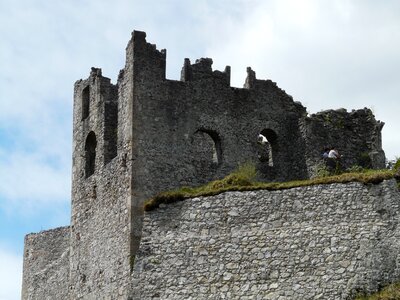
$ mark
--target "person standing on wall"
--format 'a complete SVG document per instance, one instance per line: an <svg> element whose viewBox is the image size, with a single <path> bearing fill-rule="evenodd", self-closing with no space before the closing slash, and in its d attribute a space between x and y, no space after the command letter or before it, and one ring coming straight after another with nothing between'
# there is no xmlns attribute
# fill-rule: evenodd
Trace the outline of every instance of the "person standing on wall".
<svg viewBox="0 0 400 300"><path fill-rule="evenodd" d="M337 147L332 147L328 154L328 158L332 158L336 160L339 160L341 156L336 148Z"/></svg>
<svg viewBox="0 0 400 300"><path fill-rule="evenodd" d="M327 165L330 172L335 171L335 173L339 172L341 168L340 164L340 160L341 156L336 148L337 147L331 147L329 152L328 154Z"/></svg>

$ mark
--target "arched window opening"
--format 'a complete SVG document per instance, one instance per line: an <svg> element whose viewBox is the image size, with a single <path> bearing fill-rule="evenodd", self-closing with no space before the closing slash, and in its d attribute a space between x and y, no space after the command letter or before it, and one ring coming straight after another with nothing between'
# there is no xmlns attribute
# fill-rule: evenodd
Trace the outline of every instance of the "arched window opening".
<svg viewBox="0 0 400 300"><path fill-rule="evenodd" d="M95 170L96 153L96 149L97 143L95 134L92 130L88 135L85 144L85 178L87 178L93 174Z"/></svg>
<svg viewBox="0 0 400 300"><path fill-rule="evenodd" d="M217 131L201 128L194 133L192 142L194 145L196 150L194 156L194 160L198 161L198 162L202 167L207 168L206 166L219 166L222 162L222 154L221 141Z"/></svg>
<svg viewBox="0 0 400 300"><path fill-rule="evenodd" d="M275 132L273 130L269 129L263 129L259 134L257 138L258 148L258 157L261 162L265 162L266 163L270 166L274 166L274 157L273 159L275 149L276 147L277 136Z"/></svg>
<svg viewBox="0 0 400 300"><path fill-rule="evenodd" d="M82 92L82 120L86 119L89 115L90 99L90 87L88 86L84 88Z"/></svg>
<svg viewBox="0 0 400 300"><path fill-rule="evenodd" d="M213 143L211 147L212 149L212 162L217 165L219 165L222 161L222 154L221 141L219 136L217 132L213 130L205 129L200 129L196 132L204 133L202 134L207 134L212 139Z"/></svg>

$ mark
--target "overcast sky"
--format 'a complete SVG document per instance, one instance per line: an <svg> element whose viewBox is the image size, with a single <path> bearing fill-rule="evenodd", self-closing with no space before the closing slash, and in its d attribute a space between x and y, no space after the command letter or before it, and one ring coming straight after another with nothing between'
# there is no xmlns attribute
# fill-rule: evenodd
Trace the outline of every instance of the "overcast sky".
<svg viewBox="0 0 400 300"><path fill-rule="evenodd" d="M388 159L400 154L400 124L398 120L400 83L400 1L356 0L352 1L248 0L139 1L133 0L0 0L0 273L0 300L19 300L22 268L23 238L25 234L68 224L70 213L70 199L72 116L72 98L74 81L89 76L90 67L98 67L115 83L119 70L124 67L125 48L133 29L147 31L147 41L157 44L158 49L167 48L167 78L178 79L185 56L193 60L202 57L213 57L214 69L223 70L226 64L232 66L232 86L242 87L246 76L246 67L251 66L259 79L271 79L313 113L326 109L343 107L349 110L370 106L378 119L386 123L383 130L383 146Z"/></svg>

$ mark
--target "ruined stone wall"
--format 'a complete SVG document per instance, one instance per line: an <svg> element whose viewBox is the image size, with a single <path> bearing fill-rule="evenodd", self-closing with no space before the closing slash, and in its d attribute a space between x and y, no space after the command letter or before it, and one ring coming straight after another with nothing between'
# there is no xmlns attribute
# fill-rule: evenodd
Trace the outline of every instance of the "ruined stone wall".
<svg viewBox="0 0 400 300"><path fill-rule="evenodd" d="M75 200L79 203L79 207L72 216L71 255L70 283L72 299L102 299L106 297L112 297L112 299L126 299L127 285L130 269L130 177L126 175L128 169L122 157L118 156L103 169L89 177L80 187L80 194L75 196Z"/></svg>
<svg viewBox="0 0 400 300"><path fill-rule="evenodd" d="M121 72L117 86L110 83L109 79L102 76L100 69L92 69L90 77L75 84L74 109L72 202L70 267L69 282L71 299L100 299L110 297L114 299L126 299L126 294L128 290L128 280L130 269L131 233L131 153L130 149L131 125L130 118L126 118L129 108L128 102L132 87L129 68ZM85 104L85 90L90 90L88 113L83 113Z"/></svg>
<svg viewBox="0 0 400 300"><path fill-rule="evenodd" d="M24 299L41 299L47 288L51 292L59 284L60 291L54 290L54 298L65 298L68 292L71 299L125 299L129 291L131 259L141 246L137 268L142 268L149 238L149 228L154 228L155 235L177 220L176 235L183 228L186 248L194 247L194 252L187 252L189 259L205 243L215 259L202 270L216 276L215 266L226 259L217 255L206 234L228 239L238 227L239 222L251 221L244 230L249 240L239 238L231 243L217 245L222 253L228 254L237 250L232 243L238 241L240 249L259 255L250 242L265 234L266 226L273 226L271 243L278 247L279 218L293 213L279 206L280 192L255 192L255 209L249 207L245 198L230 202L223 196L216 197L213 215L203 215L197 199L181 204L186 214L167 211L165 218L155 214L161 220L145 218L144 237L142 241L143 200L159 192L186 185L197 185L227 175L241 163L254 162L262 180L282 181L309 177L319 162L321 148L328 142L338 146L346 162L353 163L356 156L366 148L377 168L384 157L380 140L381 123L377 122L369 111L346 114L338 112L307 117L305 108L270 80L258 80L254 71L249 68L243 89L230 87L230 66L221 71L212 71L212 60L208 58L199 59L193 64L186 58L179 81L165 79L166 52L147 42L145 32L134 31L126 49L126 65L120 72L117 84L112 84L109 78L102 76L101 69L92 68L89 78L75 82L74 96L72 191L72 206L69 253L55 252L56 256L46 252L46 245L53 247L53 233L27 236L26 249L32 249L33 256L26 252L24 278ZM212 291L204 291L204 280L189 268L188 279L173 277L180 285L187 280L189 285L193 284L191 274L200 282L192 291L199 291L199 295L214 294L228 288L231 280L249 280L250 291L275 275L263 270L260 277L240 277L242 268L246 274L254 271L250 265L241 265L235 276L219 266L226 274L213 280L218 283ZM319 227L308 220L297 223L297 227L288 233L298 247L303 247L303 240L294 240L298 232L312 238ZM299 190L301 199L307 202L306 216L311 213L316 195L313 191ZM181 237L172 234L158 246L163 250L168 241L175 246L165 251L176 251L179 258ZM149 277L149 294L156 285L157 274L147 275L147 269L143 269L135 287L146 287L141 279ZM267 203L277 212L272 221L266 217L255 216L270 209ZM259 133L265 134L270 142L267 148L257 142ZM235 208L246 216L244 220L225 214ZM61 239L60 249L66 245L67 237L54 231L55 242ZM303 231L303 222L311 222L312 234ZM380 225L365 232L367 238L375 239L369 233L381 229ZM212 224L204 225L196 222L210 216ZM280 270L291 267L297 271L291 259L287 265L283 262ZM193 241L185 236L187 230L194 233L199 229ZM322 213L324 204L317 201L314 207ZM337 231L325 230L332 236L345 230L338 227ZM236 268L240 263L234 259L227 269ZM297 191L292 194L285 200L290 206ZM267 281L272 290L281 281ZM321 237L316 241L325 247L328 242ZM362 187L349 185L355 194ZM230 198L241 198L238 193L228 194ZM364 221L352 209L350 215ZM52 267L51 272L43 273L49 263ZM253 257L240 255L244 260L252 261ZM293 214L295 220L304 218L300 215ZM269 252L276 249L263 244ZM329 202L337 196L333 190ZM360 228L351 222L357 232ZM243 285L243 293L249 289ZM157 221L163 226L157 228ZM254 197L251 193L243 196Z"/></svg>
<svg viewBox="0 0 400 300"><path fill-rule="evenodd" d="M241 163L252 161L256 164L264 180L280 180L306 177L306 167L304 161L298 157L304 157L299 127L299 118L305 114L305 109L271 81L257 80L252 72L252 84L243 89L229 87L230 70L228 66L224 72L211 70L212 59L201 59L192 64L185 60L181 81L165 80L165 51L158 51L155 46L146 42L144 33L134 32L134 84L133 113L134 179L135 193L143 199L161 191L184 185L197 185L226 175ZM277 135L272 149L273 155L273 166L258 160L258 151L257 136L263 129L269 129Z"/></svg>
<svg viewBox="0 0 400 300"><path fill-rule="evenodd" d="M336 147L342 156L341 161L341 165L345 169L355 165L370 168L380 169L385 168L385 155L382 149L381 132L384 123L376 120L370 109L365 108L348 112L344 109L323 111L304 118L301 125L306 147L305 151L306 155L305 158L308 168L308 172L310 176L314 176L322 161L321 157L324 147L331 146Z"/></svg>
<svg viewBox="0 0 400 300"><path fill-rule="evenodd" d="M47 300L60 299L68 299L69 295L68 283L69 265L69 251L70 227L67 226L37 233L30 234L25 237L24 254L23 275L22 300L39 299Z"/></svg>
<svg viewBox="0 0 400 300"><path fill-rule="evenodd" d="M393 179L376 185L364 185L360 183L320 185L276 191L228 192L217 196L196 198L163 206L154 211L146 213L144 217L142 242L136 257L132 279L133 299L286 299L347 299L358 291L372 292L384 285L400 279L400 220L399 216L400 194Z"/></svg>
<svg viewBox="0 0 400 300"><path fill-rule="evenodd" d="M134 32L128 53L132 53L133 69L133 101L132 105L133 125L133 154L134 164L133 184L138 205L144 199L153 195L157 192L185 185L198 185L226 175L241 163L248 162L255 163L260 175L259 180L274 181L283 181L312 177L321 161L321 152L324 146L336 146L343 156L342 163L344 168L358 164L361 158L370 157L370 168L383 168L385 159L381 143L381 131L383 123L376 121L371 111L366 108L348 113L344 110L328 111L307 117L306 109L298 102L296 102L273 82L269 80L258 80L254 71L248 68L244 89L230 87L230 66L223 71L212 71L212 59L202 58L191 64L189 59L185 59L180 81L165 79L166 50L158 51L155 45L147 43L145 32ZM263 150L257 142L257 136L266 130L271 133L269 159L261 160Z"/></svg>

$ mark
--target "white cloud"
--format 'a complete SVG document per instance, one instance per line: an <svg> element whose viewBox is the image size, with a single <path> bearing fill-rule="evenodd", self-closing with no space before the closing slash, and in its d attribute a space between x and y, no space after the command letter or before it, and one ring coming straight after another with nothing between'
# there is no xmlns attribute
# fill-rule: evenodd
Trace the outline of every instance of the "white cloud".
<svg viewBox="0 0 400 300"><path fill-rule="evenodd" d="M244 83L246 66L251 66L256 72L259 79L271 79L293 96L295 100L301 101L311 113L325 109L345 107L350 110L366 107L374 108L377 118L386 123L383 136L384 148L389 158L394 157L396 151L400 152L400 142L398 135L391 135L400 130L400 125L392 114L399 92L400 75L397 71L400 67L400 59L398 55L400 48L400 18L399 13L400 3L389 6L383 3L359 1L333 1L322 4L318 1L309 0L299 1L286 0L282 1L260 1L254 2L253 8L243 20L225 28L221 24L218 37L222 36L222 43L220 38L210 39L206 55L213 58L217 69L222 69L226 65L232 65L232 85L241 87Z"/></svg>
<svg viewBox="0 0 400 300"><path fill-rule="evenodd" d="M11 149L0 149L0 194L4 203L29 207L69 199L71 152L72 90L74 80L86 77L91 66L102 67L104 75L115 79L124 62L124 49L132 29L146 30L149 40L168 50L167 76L178 79L184 56L193 60L202 56L213 57L215 69L224 69L225 65L232 65L232 85L243 86L247 66L254 67L258 78L269 78L275 81L297 100L301 101L311 112L338 107L352 108L373 107L378 118L386 122L383 133L384 148L389 158L399 154L400 143L397 133L400 129L396 114L399 76L397 71L400 67L400 19L397 12L400 5L392 2L390 6L374 2L356 1L332 1L323 5L317 0L290 0L270 1L244 0L226 1L167 2L159 1L140 2L122 0L101 5L94 1L81 2L78 8L75 3L62 1L53 2L37 1L34 5L29 1L4 1L0 11L0 31L3 43L0 54L2 69L0 76L0 127L11 131L14 143Z"/></svg>
<svg viewBox="0 0 400 300"><path fill-rule="evenodd" d="M0 280L1 284L0 293L0 300L19 300L22 282L22 256L15 255L15 254L8 250L7 250L0 246Z"/></svg>
<svg viewBox="0 0 400 300"><path fill-rule="evenodd" d="M18 213L37 211L40 206L53 203L69 201L70 187L70 168L58 169L46 160L48 158L26 152L15 152L8 154L0 151L0 168L2 171L0 174L0 194L4 200L0 204L3 210L14 210L20 212Z"/></svg>
<svg viewBox="0 0 400 300"><path fill-rule="evenodd" d="M185 56L194 59L204 56L213 57L215 69L223 70L226 65L232 65L232 85L243 86L247 66L253 67L260 79L272 79L312 112L324 109L344 107L349 108L373 107L377 117L386 123L383 130L384 148L389 158L400 154L398 103L400 72L400 1L385 1L347 0L323 2L315 0L280 0L270 1L254 0L142 1L118 0L110 2L89 1L3 0L0 4L0 35L2 39L0 50L0 128L11 133L12 145L0 142L0 206L9 211L35 212L54 203L59 210L55 219L68 218L59 204L69 200L70 192L72 97L74 80L88 76L91 66L102 67L104 75L115 81L119 71L124 65L124 50L133 29L146 31L150 42L167 49L167 77L177 79ZM21 258L0 248L0 281L6 288L0 288L0 300L16 299L20 286L20 276L12 270L21 270Z"/></svg>
<svg viewBox="0 0 400 300"><path fill-rule="evenodd" d="M0 54L2 69L0 76L0 127L11 130L15 144L12 149L0 151L0 194L15 203L46 203L69 198L71 151L72 88L74 80L87 76L91 66L102 67L104 75L115 79L124 62L124 49L132 29L146 30L149 40L168 50L167 75L178 79L184 56L193 60L201 56L213 57L215 69L222 69L227 65L232 65L232 84L239 87L244 83L246 66L253 66L259 78L271 78L313 112L323 109L344 107L351 108L373 107L378 118L386 122L384 129L384 147L389 157L396 155L400 145L397 133L400 129L395 113L397 105L400 60L398 54L400 47L400 19L398 15L400 4L395 2L387 5L372 1L332 1L323 4L315 0L282 0L278 1L236 0L184 2L176 1L154 1L142 2L125 0L99 5L97 1L86 1L79 4L63 1L9 1L0 3L0 32L3 43Z"/></svg>

